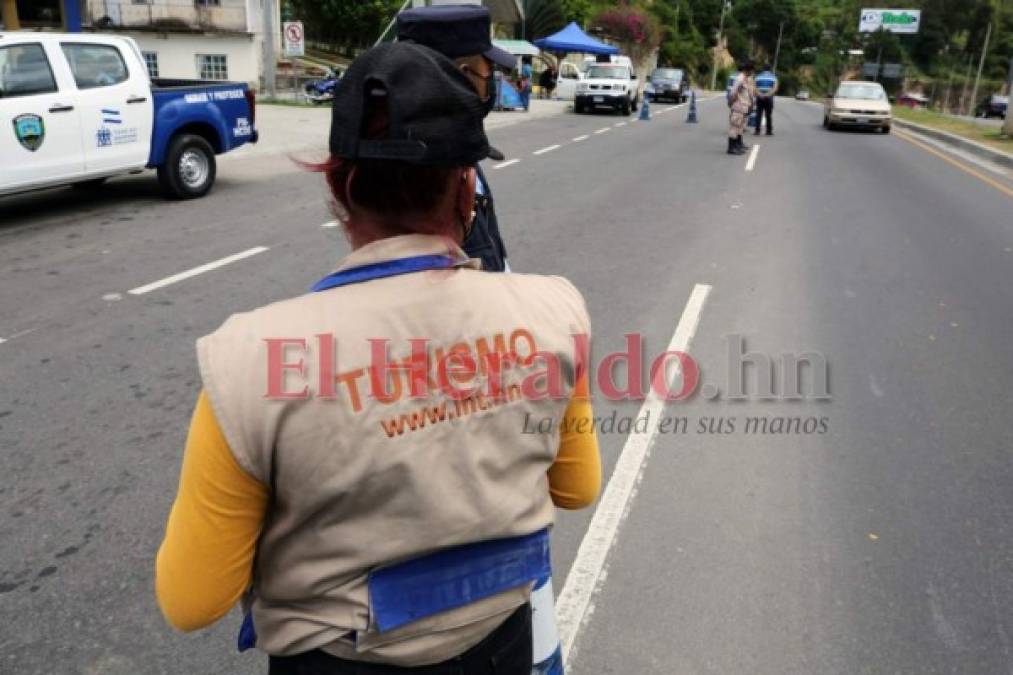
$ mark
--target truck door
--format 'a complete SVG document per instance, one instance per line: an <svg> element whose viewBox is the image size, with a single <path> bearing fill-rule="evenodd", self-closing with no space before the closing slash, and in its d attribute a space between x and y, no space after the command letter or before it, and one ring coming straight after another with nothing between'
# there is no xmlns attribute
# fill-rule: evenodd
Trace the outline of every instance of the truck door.
<svg viewBox="0 0 1013 675"><path fill-rule="evenodd" d="M575 96L577 83L580 78L579 72L576 66L569 62L562 62L559 69L559 73L556 90L554 93L555 98L566 100L574 100Z"/></svg>
<svg viewBox="0 0 1013 675"><path fill-rule="evenodd" d="M83 136L85 171L90 175L117 172L145 167L148 160L153 119L153 108L149 83L146 72L142 72L134 54L113 43L74 42L64 41L61 46L77 86Z"/></svg>
<svg viewBox="0 0 1013 675"><path fill-rule="evenodd" d="M56 182L82 174L84 167L80 120L74 97L75 92L65 71L59 71L60 62L52 60L40 42L24 42L0 46L0 192Z"/></svg>

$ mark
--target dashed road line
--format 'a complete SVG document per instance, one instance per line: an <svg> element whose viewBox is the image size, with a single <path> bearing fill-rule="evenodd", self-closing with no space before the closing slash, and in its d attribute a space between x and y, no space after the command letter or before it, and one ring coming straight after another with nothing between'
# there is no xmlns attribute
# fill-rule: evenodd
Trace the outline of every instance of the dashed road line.
<svg viewBox="0 0 1013 675"><path fill-rule="evenodd" d="M588 139L589 135L586 134L579 136L572 139L573 142L581 142Z"/></svg>
<svg viewBox="0 0 1013 675"><path fill-rule="evenodd" d="M753 170L757 157L760 148L760 144L754 144L750 153L745 169L747 172L751 172Z"/></svg>
<svg viewBox="0 0 1013 675"><path fill-rule="evenodd" d="M516 158L514 159L508 160L494 166L493 169L502 169L517 163L521 161L520 159Z"/></svg>
<svg viewBox="0 0 1013 675"><path fill-rule="evenodd" d="M604 581L607 556L616 539L619 527L631 504L660 423L666 402L651 388L636 418L649 420L646 432L634 432L629 435L620 453L613 472L599 502L556 603L557 624L561 641L564 664L570 669L569 659L577 636L588 614L592 599L600 589L600 584ZM687 302L668 347L667 352L687 352L697 329L704 306L712 287L704 284L696 284ZM671 367L667 385L671 386L681 368Z"/></svg>
<svg viewBox="0 0 1013 675"><path fill-rule="evenodd" d="M321 224L320 228L335 228L339 226L339 222L335 220L331 220Z"/></svg>
<svg viewBox="0 0 1013 675"><path fill-rule="evenodd" d="M628 123L624 121L625 122L619 122L614 125L616 127L622 127L626 125Z"/></svg>
<svg viewBox="0 0 1013 675"><path fill-rule="evenodd" d="M602 128L595 131L594 134L602 134L611 130L611 127L604 127L606 128Z"/></svg>
<svg viewBox="0 0 1013 675"><path fill-rule="evenodd" d="M533 155L539 155L550 152L559 148L561 146L558 144L545 147L533 152Z"/></svg>
<svg viewBox="0 0 1013 675"><path fill-rule="evenodd" d="M219 268L269 250L268 247L258 246L241 252L185 271L145 285L129 290L128 293L132 295L142 295Z"/></svg>

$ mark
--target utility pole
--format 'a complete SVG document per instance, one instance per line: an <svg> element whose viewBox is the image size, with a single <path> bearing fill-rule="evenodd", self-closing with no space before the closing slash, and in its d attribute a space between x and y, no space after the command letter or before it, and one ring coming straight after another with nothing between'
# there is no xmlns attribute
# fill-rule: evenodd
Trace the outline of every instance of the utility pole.
<svg viewBox="0 0 1013 675"><path fill-rule="evenodd" d="M20 26L18 16L16 0L0 0L0 15L6 30L11 31L15 31L20 30Z"/></svg>
<svg viewBox="0 0 1013 675"><path fill-rule="evenodd" d="M973 87L970 102L971 106L971 113L973 116L973 107L977 98L977 93L980 79L984 63L987 53L992 24L989 21L987 28L985 39Z"/></svg>
<svg viewBox="0 0 1013 675"><path fill-rule="evenodd" d="M779 25L779 31L776 46L772 67L773 70L776 74L782 38L784 25L785 21L781 21Z"/></svg>
<svg viewBox="0 0 1013 675"><path fill-rule="evenodd" d="M274 15L275 0L263 0L263 29L264 43L263 47L264 59L264 88L272 99L277 97L276 74L277 61L274 40L275 36Z"/></svg>
<svg viewBox="0 0 1013 675"><path fill-rule="evenodd" d="M712 70L712 75L710 89L712 92L716 87L716 83L718 64L718 53L722 46L723 38L723 29L725 13L730 3L724 0L722 2L722 8L719 21L719 26L717 44L714 51Z"/></svg>

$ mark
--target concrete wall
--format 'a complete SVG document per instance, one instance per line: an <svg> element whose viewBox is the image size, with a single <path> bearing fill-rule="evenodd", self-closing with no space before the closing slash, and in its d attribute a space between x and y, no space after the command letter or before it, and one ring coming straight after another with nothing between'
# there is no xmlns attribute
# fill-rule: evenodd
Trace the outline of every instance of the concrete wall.
<svg viewBox="0 0 1013 675"><path fill-rule="evenodd" d="M229 81L248 82L251 86L258 87L261 74L262 53L260 40L251 35L205 34L162 34L138 31L121 31L134 38L143 52L157 52L159 65L159 76L165 78L193 79L199 77L196 54L223 54L227 56Z"/></svg>

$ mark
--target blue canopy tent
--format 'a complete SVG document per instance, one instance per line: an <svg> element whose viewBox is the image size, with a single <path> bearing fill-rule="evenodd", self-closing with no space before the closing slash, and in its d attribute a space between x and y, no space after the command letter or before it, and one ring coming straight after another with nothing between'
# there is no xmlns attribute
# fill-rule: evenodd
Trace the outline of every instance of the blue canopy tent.
<svg viewBox="0 0 1013 675"><path fill-rule="evenodd" d="M534 44L544 50L556 52L571 52L606 55L619 54L619 48L603 43L586 34L575 21L570 24L558 32L550 36L534 40Z"/></svg>

